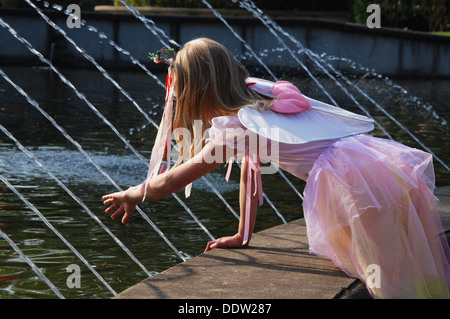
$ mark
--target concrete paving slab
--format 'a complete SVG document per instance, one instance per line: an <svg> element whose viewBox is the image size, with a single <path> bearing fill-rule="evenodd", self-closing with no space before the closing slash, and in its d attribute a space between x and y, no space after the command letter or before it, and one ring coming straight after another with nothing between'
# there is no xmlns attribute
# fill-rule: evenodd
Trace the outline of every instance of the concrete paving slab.
<svg viewBox="0 0 450 319"><path fill-rule="evenodd" d="M207 252L167 270L156 276L149 278L119 294L116 298L148 298L219 299L248 298L252 299L303 298L333 298L340 289L336 291L336 287L347 287L355 280L347 276L329 261L312 255L308 251L305 222L301 219L254 234L250 248L239 249L217 249Z"/></svg>
<svg viewBox="0 0 450 319"><path fill-rule="evenodd" d="M250 248L239 249L216 249L202 254L175 266L153 277L146 279L117 295L114 299L330 299L334 298L347 299L366 299L370 297L364 285L359 280L349 277L338 268L330 261L316 256L309 253L306 232L306 226L303 218L295 221L268 229L253 235ZM450 187L443 187L436 190L436 194L440 200L438 207L441 215L445 230L450 231Z"/></svg>

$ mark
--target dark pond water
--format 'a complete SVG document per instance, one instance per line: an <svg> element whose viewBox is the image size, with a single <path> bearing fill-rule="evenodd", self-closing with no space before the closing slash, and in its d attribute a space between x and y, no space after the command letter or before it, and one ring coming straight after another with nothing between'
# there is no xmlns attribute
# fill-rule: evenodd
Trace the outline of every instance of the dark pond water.
<svg viewBox="0 0 450 319"><path fill-rule="evenodd" d="M111 220L104 212L101 195L117 190L55 127L9 84L0 77L0 123L62 181L111 231L149 271L158 273L183 261L139 214L135 214L128 224L123 225L117 220ZM27 200L33 204L94 268L115 291L119 292L144 279L148 276L79 204L9 138L0 131L0 172ZM93 160L123 188L142 182L146 175L147 166L135 156L100 118L47 68L31 67L2 67L5 73L20 86L80 144ZM0 182L0 227L41 270L66 298L110 298L112 294L79 259L42 221L37 215L4 184ZM393 81L407 92L380 78L351 79L416 136L446 164L450 164L450 135L448 125L443 121L450 121L448 101L450 97L450 81L436 80L397 79ZM139 153L148 159L156 131L126 98L97 71L64 69L63 73L116 128ZM193 257L203 252L209 237L173 196L168 196L157 201L143 203L140 207L159 229L182 254ZM0 239L0 298L57 298L51 290L14 251L6 241ZM214 237L235 234L238 220L218 197L203 181L194 184L191 198L185 199L183 191L177 194ZM114 78L158 124L162 112L163 90L154 80L141 72L110 72ZM302 217L301 200L281 176L276 174L263 176L264 191L278 211L287 222ZM390 134L396 140L421 149L416 141L375 106L350 88L347 88ZM234 210L238 210L239 170L236 165L229 183L224 180L225 166L206 176ZM361 113L353 101L330 79L321 79L322 84L342 107ZM256 231L280 224L282 220L267 202L259 210ZM299 86L304 94L327 102L327 98L311 79L291 76L284 77ZM81 270L81 288L69 288L66 283L69 274L65 269L72 264L79 265ZM450 185L450 172L435 161L437 185ZM302 192L304 183L285 173L298 191ZM384 136L378 128L373 135Z"/></svg>

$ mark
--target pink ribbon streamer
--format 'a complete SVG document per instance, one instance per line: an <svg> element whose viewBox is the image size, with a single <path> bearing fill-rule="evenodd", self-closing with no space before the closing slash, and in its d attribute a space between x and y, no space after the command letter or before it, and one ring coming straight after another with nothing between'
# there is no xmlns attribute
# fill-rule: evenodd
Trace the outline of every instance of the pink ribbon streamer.
<svg viewBox="0 0 450 319"><path fill-rule="evenodd" d="M259 159L257 155L251 161L248 152L245 157L247 164L247 177L246 194L245 213L244 236L243 245L246 245L248 242L250 230L251 201L251 197L256 195L258 192L259 202L260 207L263 203L263 195L262 186L261 169ZM253 194L251 194L252 184L252 173L253 171L254 179L255 189Z"/></svg>
<svg viewBox="0 0 450 319"><path fill-rule="evenodd" d="M164 111L152 151L149 166L147 177L145 183L144 195L143 202L146 196L147 187L153 177L168 170L170 166L171 146L172 121L173 109L173 92L174 86L172 69L170 66L169 68L166 80L166 98ZM165 156L167 165L164 171L164 165L160 166Z"/></svg>
<svg viewBox="0 0 450 319"><path fill-rule="evenodd" d="M253 156L255 160L251 160L248 152L245 157L247 163L246 192L245 212L244 221L244 234L243 245L247 245L250 233L251 201L251 197L258 194L259 202L260 207L263 203L263 194L262 185L261 168L258 156L257 155ZM233 159L230 159L228 163L227 173L225 178L228 182L230 176L232 167ZM251 191L253 183L255 184L255 189L253 195ZM254 176L252 181L252 171Z"/></svg>

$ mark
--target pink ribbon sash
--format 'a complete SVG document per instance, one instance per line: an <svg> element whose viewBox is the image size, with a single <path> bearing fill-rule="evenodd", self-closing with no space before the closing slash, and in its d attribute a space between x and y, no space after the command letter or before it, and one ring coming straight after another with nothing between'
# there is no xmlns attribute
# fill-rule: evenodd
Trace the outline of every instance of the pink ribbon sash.
<svg viewBox="0 0 450 319"><path fill-rule="evenodd" d="M143 202L146 196L147 188L148 184L153 177L166 171L170 168L171 144L172 125L173 105L173 92L174 86L172 68L169 67L168 73L166 79L166 95L165 106L162 118L152 151L147 176L145 183L144 195ZM165 168L161 164L164 158L165 158L167 164Z"/></svg>
<svg viewBox="0 0 450 319"><path fill-rule="evenodd" d="M253 156L256 157L255 161L251 160L248 152L245 157L247 164L247 176L245 212L245 219L244 236L243 245L247 244L249 237L250 222L251 208L251 195L255 196L258 192L259 202L260 207L263 203L263 195L262 186L261 169L260 164L258 156ZM252 173L253 171L255 189L253 194L251 194L252 184Z"/></svg>
<svg viewBox="0 0 450 319"><path fill-rule="evenodd" d="M248 153L244 156L247 164L246 189L245 216L244 217L244 234L243 245L247 244L249 239L250 231L251 204L251 197L258 194L259 206L263 205L263 192L262 187L261 168L259 158L256 154L251 161ZM228 163L227 173L225 178L228 182L231 171L233 160L234 159L230 159ZM252 194L251 190L254 182L255 188L253 194ZM252 171L253 173L253 180L252 177Z"/></svg>

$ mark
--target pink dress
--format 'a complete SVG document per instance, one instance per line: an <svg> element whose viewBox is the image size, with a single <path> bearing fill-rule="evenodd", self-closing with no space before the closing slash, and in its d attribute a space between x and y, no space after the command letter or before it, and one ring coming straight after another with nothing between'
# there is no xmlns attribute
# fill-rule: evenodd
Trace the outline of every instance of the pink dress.
<svg viewBox="0 0 450 319"><path fill-rule="evenodd" d="M303 209L310 249L313 253L330 259L349 276L361 278L374 298L450 298L449 288L450 282L450 251L436 206L436 199L433 193L435 183L432 156L422 151L408 147L396 142L367 135L348 132L339 133L333 138L327 138L326 134L320 139L301 137L301 126L298 137L294 136L292 142L277 142L278 152L276 160L272 161L271 156L258 153L261 160L271 161L278 167L307 182L304 192ZM259 152L246 145L237 146L236 137L226 133L242 129L249 135L262 135L249 129L250 125L242 116L225 116L213 118L208 142L240 149L243 154ZM326 128L312 126L307 133L314 136L314 129L319 136ZM315 111L307 109L297 117L309 116ZM290 115L282 114L277 117L279 121L288 120ZM326 118L331 129L336 126L332 118ZM268 138L267 142L270 146L274 141Z"/></svg>

